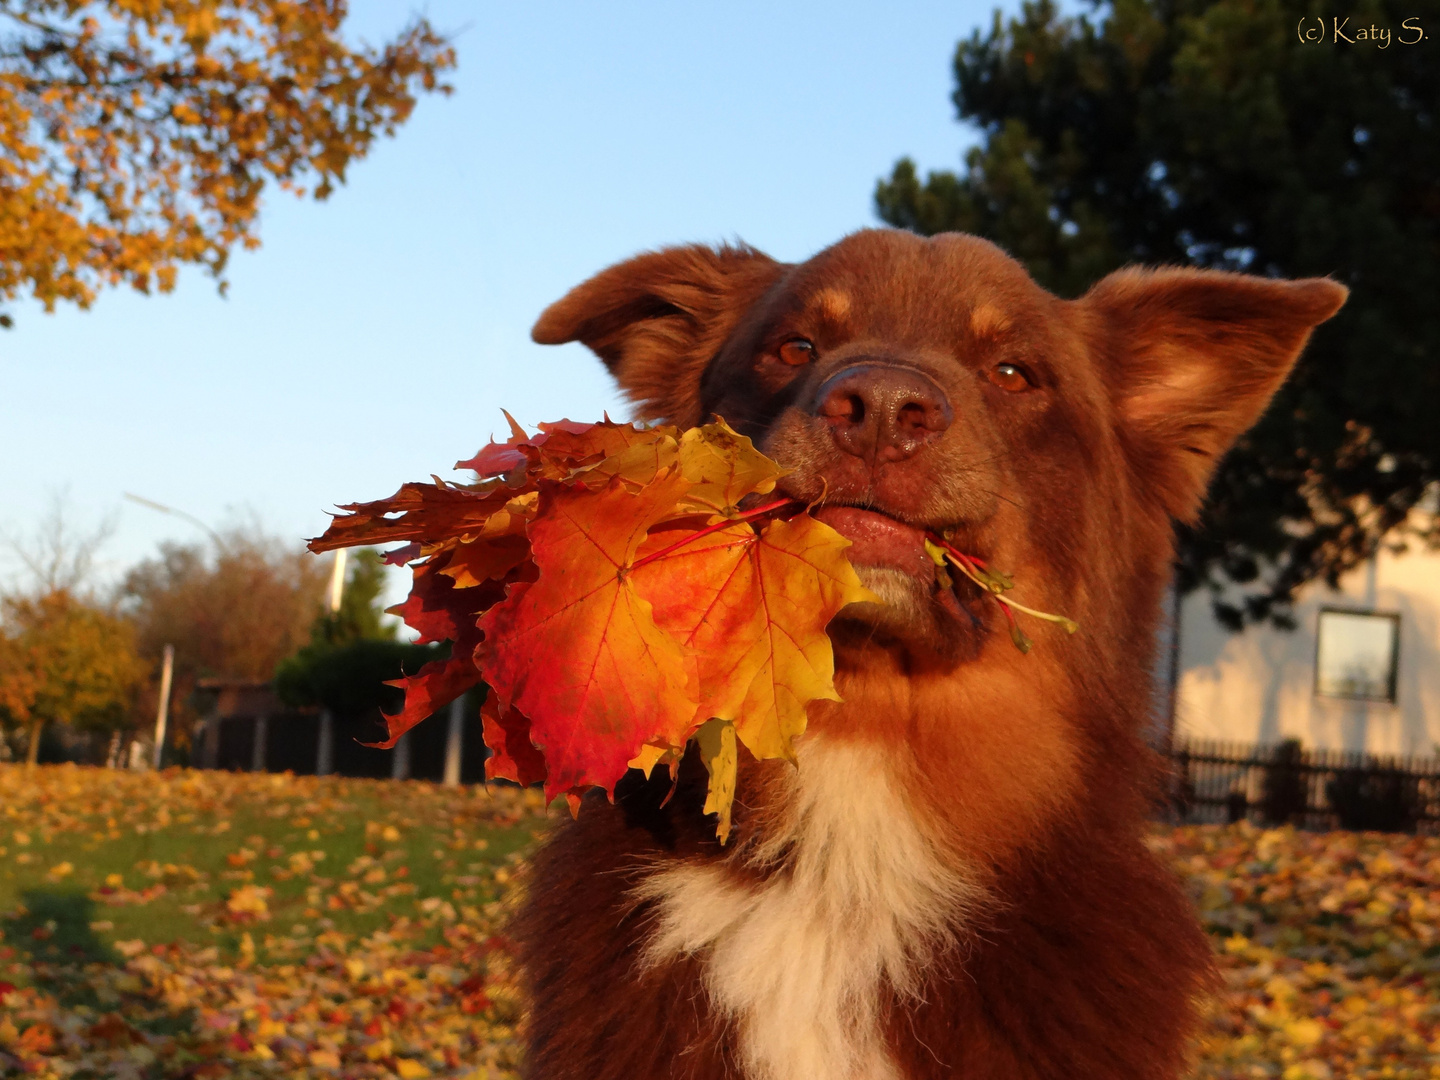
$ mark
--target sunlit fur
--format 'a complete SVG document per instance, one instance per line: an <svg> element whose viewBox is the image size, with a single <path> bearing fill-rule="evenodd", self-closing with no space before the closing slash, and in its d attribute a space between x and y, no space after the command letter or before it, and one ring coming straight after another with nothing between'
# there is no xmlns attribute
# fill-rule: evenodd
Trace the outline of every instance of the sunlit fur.
<svg viewBox="0 0 1440 1080"><path fill-rule="evenodd" d="M1344 288L1322 279L1288 282L1190 270L1121 270L1074 302L1050 296L997 247L973 237L866 230L793 267L746 249L690 246L647 254L602 272L548 309L535 329L538 341L583 340L599 353L646 416L693 424L718 412L788 467L785 492L893 518L862 574L881 602L848 610L831 624L839 700L812 703L797 764L740 757L732 837L722 848L703 809L707 773L692 749L676 777L626 775L611 806L595 794L537 855L513 934L531 1003L524 1074L530 1080L1168 1080L1181 1076L1212 972L1208 946L1178 881L1143 844L1159 761L1141 740L1150 720L1156 619L1171 570L1173 521L1193 519L1215 461L1263 409L1313 329L1344 301ZM921 374L954 417L916 449L884 456L837 437L820 405L828 379L862 368L881 378L887 366ZM1019 601L1078 620L1078 635L1029 621L1030 655L1015 649L995 601L961 581L955 604L940 604L931 564L903 537L934 529L1016 577ZM1022 368L1030 390L1007 393L988 379L998 363ZM797 337L815 344L807 364L785 363L776 350Z"/></svg>
<svg viewBox="0 0 1440 1080"><path fill-rule="evenodd" d="M908 997L917 997L930 957L955 946L966 912L974 907L983 892L963 867L948 864L915 819L901 787L880 758L864 747L819 736L806 741L782 798L784 810L780 826L740 856L758 869L784 868L755 885L734 878L724 865L684 864L656 871L635 890L636 899L655 902L654 926L641 963L652 968L681 956L701 958L710 1004L737 1031L740 1059L754 1080L824 1077L836 1080L883 1080L897 1075L890 1061L879 1012L882 985Z"/></svg>

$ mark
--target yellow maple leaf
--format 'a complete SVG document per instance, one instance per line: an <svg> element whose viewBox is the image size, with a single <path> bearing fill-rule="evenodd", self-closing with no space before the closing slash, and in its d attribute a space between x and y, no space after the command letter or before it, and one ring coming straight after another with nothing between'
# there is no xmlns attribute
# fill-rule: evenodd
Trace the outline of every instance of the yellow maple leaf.
<svg viewBox="0 0 1440 1080"><path fill-rule="evenodd" d="M755 448L750 439L735 432L723 420L688 430L680 437L679 458L683 475L693 486L683 499L684 506L729 517L737 512L740 501L747 495L770 493L786 471Z"/></svg>

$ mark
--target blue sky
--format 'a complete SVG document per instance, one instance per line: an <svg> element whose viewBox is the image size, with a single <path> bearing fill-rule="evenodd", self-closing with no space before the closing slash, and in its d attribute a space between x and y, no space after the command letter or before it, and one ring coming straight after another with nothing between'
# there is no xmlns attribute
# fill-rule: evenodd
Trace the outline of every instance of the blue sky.
<svg viewBox="0 0 1440 1080"><path fill-rule="evenodd" d="M227 299L202 272L188 270L168 297L109 291L88 312L17 305L15 330L0 333L0 528L13 535L32 532L57 493L68 493L70 519L83 528L110 517L116 529L98 559L101 580L112 580L166 539L203 540L196 527L122 501L127 490L181 509L215 526L244 518L297 541L322 531L333 503L388 496L402 481L442 474L503 428L502 406L523 421L629 415L598 362L578 344L551 349L530 343L528 329L541 309L588 275L639 250L676 242L742 239L782 259L802 259L854 229L873 224L873 184L903 154L927 168L954 167L974 136L953 119L951 62L956 41L990 22L994 3L483 4L431 2L423 11L438 28L454 32L460 58L452 97L423 99L408 125L353 168L348 184L321 205L272 191L265 206L259 251L233 257ZM409 9L379 0L353 3L353 35L376 42L399 27Z"/></svg>

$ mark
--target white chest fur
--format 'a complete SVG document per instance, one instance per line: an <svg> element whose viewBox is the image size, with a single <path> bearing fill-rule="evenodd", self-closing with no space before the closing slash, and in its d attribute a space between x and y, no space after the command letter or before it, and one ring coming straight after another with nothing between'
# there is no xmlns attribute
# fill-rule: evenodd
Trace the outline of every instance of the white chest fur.
<svg viewBox="0 0 1440 1080"><path fill-rule="evenodd" d="M655 966L682 955L701 955L711 1004L738 1032L740 1054L750 1080L892 1080L898 1077L885 1046L877 1007L882 980L903 995L919 993L918 976L928 957L950 941L958 917L980 897L968 876L944 864L915 822L892 777L868 750L811 737L800 750L786 825L754 857L781 860L781 868L759 886L742 886L719 866L687 865L657 872L640 886L636 897L657 902L657 920L641 962Z"/></svg>

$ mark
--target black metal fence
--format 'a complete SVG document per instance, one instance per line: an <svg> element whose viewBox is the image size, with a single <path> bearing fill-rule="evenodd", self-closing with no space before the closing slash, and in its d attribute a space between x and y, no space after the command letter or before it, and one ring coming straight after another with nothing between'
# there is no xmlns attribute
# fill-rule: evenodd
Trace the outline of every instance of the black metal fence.
<svg viewBox="0 0 1440 1080"><path fill-rule="evenodd" d="M255 717L216 718L215 753L208 766L230 771L290 771L300 775L314 775L318 767L319 712L291 710L268 716L262 738ZM387 778L393 776L394 750L380 750L364 744L384 739L387 732L378 708L359 715L338 716L333 720L332 768L335 774L352 777ZM442 713L419 724L409 732L407 778L439 781L444 776L448 717ZM472 711L466 718L461 745L460 780L463 784L484 782L484 764L489 752L482 740L480 718ZM191 758L191 763L206 767L203 754ZM262 741L257 753L257 736Z"/></svg>
<svg viewBox="0 0 1440 1080"><path fill-rule="evenodd" d="M1315 830L1337 829L1440 834L1440 758L1382 757L1352 752L1306 750L1295 740L1267 747L1199 741L1174 744L1169 753L1171 764L1168 816L1182 823L1233 823L1244 819L1260 825L1290 825Z"/></svg>

